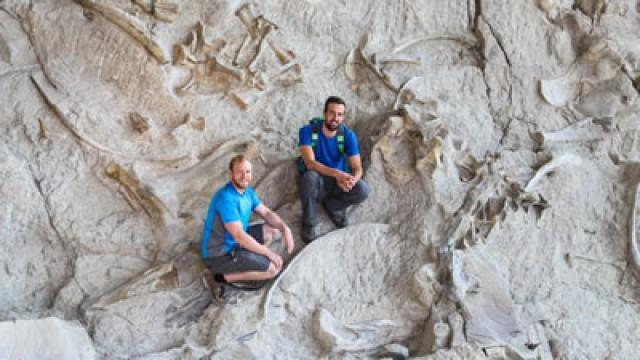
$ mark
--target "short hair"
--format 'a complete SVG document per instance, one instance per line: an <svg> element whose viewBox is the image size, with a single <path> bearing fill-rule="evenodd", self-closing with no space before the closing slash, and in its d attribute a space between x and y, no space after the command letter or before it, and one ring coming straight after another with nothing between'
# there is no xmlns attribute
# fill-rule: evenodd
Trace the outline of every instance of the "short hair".
<svg viewBox="0 0 640 360"><path fill-rule="evenodd" d="M331 96L327 98L324 105L324 109L323 113L325 113L328 109L329 104L337 104L344 105L346 109L346 105L345 101L341 98L336 96Z"/></svg>
<svg viewBox="0 0 640 360"><path fill-rule="evenodd" d="M242 154L238 154L240 155L235 155L230 161L229 166L229 170L233 171L234 165L243 161L248 161L248 159Z"/></svg>

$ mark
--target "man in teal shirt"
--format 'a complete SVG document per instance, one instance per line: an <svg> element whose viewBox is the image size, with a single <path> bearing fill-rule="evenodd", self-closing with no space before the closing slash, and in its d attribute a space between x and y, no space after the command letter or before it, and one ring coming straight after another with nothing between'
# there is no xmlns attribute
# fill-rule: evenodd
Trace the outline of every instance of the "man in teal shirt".
<svg viewBox="0 0 640 360"><path fill-rule="evenodd" d="M252 179L252 167L249 161L239 154L231 160L229 167L230 182L217 191L211 200L201 239L201 254L204 261L219 282L237 282L261 280L266 280L275 277L282 269L283 262L282 258L268 247L278 229L282 235L282 241L286 246L289 254L293 251L294 243L290 228L271 210L260 202L253 189L249 185ZM266 223L249 226L249 220L252 212L256 213Z"/></svg>

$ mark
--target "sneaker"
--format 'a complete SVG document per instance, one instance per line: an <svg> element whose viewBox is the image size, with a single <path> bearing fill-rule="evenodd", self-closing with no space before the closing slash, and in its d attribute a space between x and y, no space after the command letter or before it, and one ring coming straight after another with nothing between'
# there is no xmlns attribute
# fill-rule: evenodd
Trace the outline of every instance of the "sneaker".
<svg viewBox="0 0 640 360"><path fill-rule="evenodd" d="M322 206L325 211L327 215L337 228L344 228L348 226L348 222L346 214L346 209L335 211L333 211L329 210L325 203L323 201Z"/></svg>
<svg viewBox="0 0 640 360"><path fill-rule="evenodd" d="M220 305L224 304L224 285L215 281L213 276L210 271L205 271L201 279L204 287L210 292L211 299L214 304Z"/></svg>
<svg viewBox="0 0 640 360"><path fill-rule="evenodd" d="M237 289L247 291L255 291L260 289L264 287L268 282L268 280L254 280L252 281L241 281L230 283L228 283L229 286L234 288Z"/></svg>
<svg viewBox="0 0 640 360"><path fill-rule="evenodd" d="M303 241L307 244L308 244L317 238L317 235L315 231L315 227L313 226L309 226L303 225L302 228L301 237Z"/></svg>

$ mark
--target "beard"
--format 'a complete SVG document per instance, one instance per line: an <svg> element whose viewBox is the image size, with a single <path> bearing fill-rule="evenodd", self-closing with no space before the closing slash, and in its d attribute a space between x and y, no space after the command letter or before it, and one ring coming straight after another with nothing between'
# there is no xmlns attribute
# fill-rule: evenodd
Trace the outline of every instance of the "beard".
<svg viewBox="0 0 640 360"><path fill-rule="evenodd" d="M247 188L248 186L248 184L246 185L243 184L236 181L237 180L232 179L231 181L234 186L239 189L243 190Z"/></svg>
<svg viewBox="0 0 640 360"><path fill-rule="evenodd" d="M326 120L325 123L326 128L331 131L335 131L338 127L338 123L336 122Z"/></svg>

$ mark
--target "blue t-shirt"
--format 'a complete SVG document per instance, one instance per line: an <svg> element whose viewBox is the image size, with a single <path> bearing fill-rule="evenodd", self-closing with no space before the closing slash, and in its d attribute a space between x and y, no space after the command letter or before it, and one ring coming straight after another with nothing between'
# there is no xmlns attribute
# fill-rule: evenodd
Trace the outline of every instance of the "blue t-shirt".
<svg viewBox="0 0 640 360"><path fill-rule="evenodd" d="M322 126L318 126L318 139L313 149L315 160L328 167L341 170L346 172L345 160L345 156L338 151L337 136L326 138L322 130ZM346 156L349 157L359 154L359 150L356 135L351 129L344 127L344 147ZM299 146L311 146L312 130L312 125L309 124L299 129Z"/></svg>
<svg viewBox="0 0 640 360"><path fill-rule="evenodd" d="M237 191L233 185L229 182L215 193L210 203L206 220L204 226L201 242L201 253L202 257L213 257L225 254L239 246L228 231L224 228L224 224L236 221L241 221L244 232L247 230L250 217L253 210L261 204L253 189L248 186L242 194Z"/></svg>

